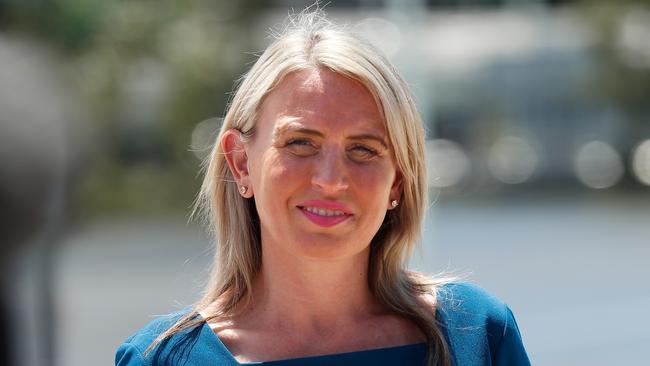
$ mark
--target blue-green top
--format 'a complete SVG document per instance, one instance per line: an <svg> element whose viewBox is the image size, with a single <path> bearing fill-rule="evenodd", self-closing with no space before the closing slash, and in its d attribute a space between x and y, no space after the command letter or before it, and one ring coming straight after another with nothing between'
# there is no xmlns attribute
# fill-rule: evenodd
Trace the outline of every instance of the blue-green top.
<svg viewBox="0 0 650 366"><path fill-rule="evenodd" d="M508 306L476 285L465 283L455 283L444 286L440 292L437 316L450 348L455 366L526 366L530 364L523 345L520 333L513 315ZM242 364L237 361L206 323L195 328L184 331L163 342L144 358L143 353L155 338L190 309L185 310L161 317L148 324L126 340L117 351L115 362L116 366L223 366L237 366ZM244 363L258 365L289 366L301 365L308 366L343 365L425 365L427 348L424 343L336 354L273 361Z"/></svg>

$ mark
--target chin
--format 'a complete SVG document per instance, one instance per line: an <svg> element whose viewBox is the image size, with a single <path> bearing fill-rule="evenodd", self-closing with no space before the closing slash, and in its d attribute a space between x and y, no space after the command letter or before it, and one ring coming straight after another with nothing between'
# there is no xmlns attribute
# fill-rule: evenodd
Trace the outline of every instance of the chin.
<svg viewBox="0 0 650 366"><path fill-rule="evenodd" d="M363 253L367 253L369 249L369 245L359 247L358 242L340 241L334 241L330 239L321 239L317 240L309 240L299 245L300 248L297 250L302 256L313 259L320 259L331 260L347 258L359 255Z"/></svg>

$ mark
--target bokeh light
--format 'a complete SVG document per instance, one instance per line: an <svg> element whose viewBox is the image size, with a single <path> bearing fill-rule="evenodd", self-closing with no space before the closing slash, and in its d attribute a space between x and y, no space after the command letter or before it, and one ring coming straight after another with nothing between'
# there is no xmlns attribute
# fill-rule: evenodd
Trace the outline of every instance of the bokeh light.
<svg viewBox="0 0 650 366"><path fill-rule="evenodd" d="M624 172L623 162L619 153L610 145L601 141L591 141L580 148L577 153L574 161L576 173L581 182L590 188L601 189L612 187L620 180Z"/></svg>
<svg viewBox="0 0 650 366"><path fill-rule="evenodd" d="M650 186L650 139L647 139L642 142L634 149L632 157L632 166L633 172L640 183Z"/></svg>
<svg viewBox="0 0 650 366"><path fill-rule="evenodd" d="M429 185L433 187L440 188L450 187L458 184L466 177L470 169L470 161L466 153L460 145L452 141L443 139L436 139L426 141L426 155L428 167L428 177Z"/></svg>
<svg viewBox="0 0 650 366"><path fill-rule="evenodd" d="M211 118L198 123L193 130L191 136L191 150L199 160L204 160L209 154L218 134L218 130L222 122L223 118Z"/></svg>
<svg viewBox="0 0 650 366"><path fill-rule="evenodd" d="M521 138L512 136L506 136L498 139L489 151L488 164L490 171L495 178L504 183L511 184L516 184L525 182L534 174L539 162L539 158L537 153L527 141Z"/></svg>

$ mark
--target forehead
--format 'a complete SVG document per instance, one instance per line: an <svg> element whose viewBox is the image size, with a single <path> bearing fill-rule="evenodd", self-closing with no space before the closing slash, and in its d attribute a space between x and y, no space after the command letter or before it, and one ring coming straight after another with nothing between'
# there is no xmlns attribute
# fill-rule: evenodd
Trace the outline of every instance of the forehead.
<svg viewBox="0 0 650 366"><path fill-rule="evenodd" d="M262 105L260 122L266 124L271 123L278 129L284 122L289 123L303 122L331 128L343 129L354 127L365 129L369 132L385 132L383 117L373 95L360 82L327 69L320 69L304 70L286 75L265 99Z"/></svg>

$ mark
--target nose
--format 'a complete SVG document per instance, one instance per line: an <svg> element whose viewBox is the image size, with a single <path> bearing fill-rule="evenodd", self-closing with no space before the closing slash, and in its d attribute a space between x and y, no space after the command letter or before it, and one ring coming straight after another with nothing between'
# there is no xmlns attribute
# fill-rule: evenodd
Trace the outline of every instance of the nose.
<svg viewBox="0 0 650 366"><path fill-rule="evenodd" d="M312 178L312 185L325 194L332 194L348 189L348 180L344 154L338 151L338 149L331 148L329 149L323 149L314 163Z"/></svg>

